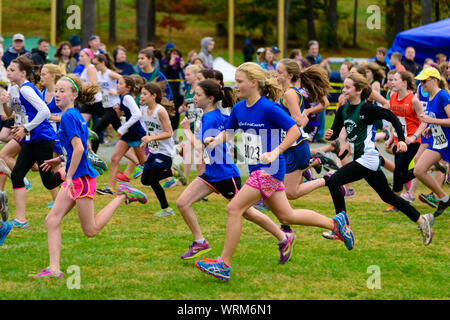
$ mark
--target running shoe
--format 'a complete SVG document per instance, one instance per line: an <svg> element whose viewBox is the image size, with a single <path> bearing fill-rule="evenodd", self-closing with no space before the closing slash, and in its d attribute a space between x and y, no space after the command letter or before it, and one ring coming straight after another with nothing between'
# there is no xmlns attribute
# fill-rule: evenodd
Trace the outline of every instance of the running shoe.
<svg viewBox="0 0 450 320"><path fill-rule="evenodd" d="M434 218L433 214L429 213L431 214L422 215L423 222L418 228L421 232L423 239L423 244L426 246L430 244L432 240L433 236L432 225L433 227L434 222Z"/></svg>
<svg viewBox="0 0 450 320"><path fill-rule="evenodd" d="M427 204L433 208L437 208L438 206L438 202L439 202L432 193L431 193L427 195L425 194L420 194L418 198L419 198L419 200Z"/></svg>
<svg viewBox="0 0 450 320"><path fill-rule="evenodd" d="M441 215L445 210L449 205L450 207L450 199L445 202L440 200L439 201L437 209L433 214L435 218Z"/></svg>
<svg viewBox="0 0 450 320"><path fill-rule="evenodd" d="M108 187L106 187L102 189L96 189L96 192L102 195L114 195L114 191L113 191Z"/></svg>
<svg viewBox="0 0 450 320"><path fill-rule="evenodd" d="M169 189L181 184L179 181L174 178L170 179L169 181L165 181L164 185L163 186L164 189Z"/></svg>
<svg viewBox="0 0 450 320"><path fill-rule="evenodd" d="M307 181L312 181L313 179L310 169L308 169L303 172L303 176L306 180Z"/></svg>
<svg viewBox="0 0 450 320"><path fill-rule="evenodd" d="M99 175L103 175L104 171L103 169L98 167L99 166L92 166L97 172Z"/></svg>
<svg viewBox="0 0 450 320"><path fill-rule="evenodd" d="M4 173L6 175L10 178L11 178L11 170L3 159L0 158L0 172Z"/></svg>
<svg viewBox="0 0 450 320"><path fill-rule="evenodd" d="M334 232L335 232L339 239L344 242L348 250L352 250L354 246L354 236L352 230L351 230L349 225L347 225L348 218L345 212L343 210L342 212L333 217L333 219L335 223L335 227L333 231Z"/></svg>
<svg viewBox="0 0 450 320"><path fill-rule="evenodd" d="M102 171L107 171L108 167L107 168L107 163L100 157L96 154L90 151L88 153L88 158L92 166L96 166L102 169L104 170Z"/></svg>
<svg viewBox="0 0 450 320"><path fill-rule="evenodd" d="M173 215L174 213L173 209L169 207L168 209L163 209L158 212L152 216L156 217L163 217Z"/></svg>
<svg viewBox="0 0 450 320"><path fill-rule="evenodd" d="M132 180L121 171L119 171L117 176L116 179L122 182L128 183Z"/></svg>
<svg viewBox="0 0 450 320"><path fill-rule="evenodd" d="M63 279L63 274L60 270L56 275L51 272L49 267L47 267L47 268L40 271L39 273L35 274L29 274L28 276L29 278L42 279Z"/></svg>
<svg viewBox="0 0 450 320"><path fill-rule="evenodd" d="M194 240L191 246L189 246L189 250L181 256L181 259L187 260L192 259L199 256L211 251L211 249L209 245L205 239L202 243L198 243Z"/></svg>
<svg viewBox="0 0 450 320"><path fill-rule="evenodd" d="M28 229L30 227L28 221L26 221L22 223L19 221L15 219L13 219L13 220L9 222L11 223L12 227L19 229Z"/></svg>
<svg viewBox="0 0 450 320"><path fill-rule="evenodd" d="M144 204L148 202L147 196L141 191L137 189L132 187L128 184L123 183L119 183L118 192L117 190L117 195L125 195L126 197L125 203L128 204L134 202L140 202Z"/></svg>
<svg viewBox="0 0 450 320"><path fill-rule="evenodd" d="M33 186L32 185L29 181L28 183L25 183L26 190L27 192L31 190Z"/></svg>
<svg viewBox="0 0 450 320"><path fill-rule="evenodd" d="M52 208L54 204L54 202L48 202L46 208Z"/></svg>
<svg viewBox="0 0 450 320"><path fill-rule="evenodd" d="M293 232L289 233L285 232L286 240L283 241L278 243L280 254L279 264L285 264L289 259L292 253L293 248L295 241L295 235Z"/></svg>
<svg viewBox="0 0 450 320"><path fill-rule="evenodd" d="M332 231L325 231L327 232L323 232L322 235L323 238L331 240L336 240L340 238Z"/></svg>
<svg viewBox="0 0 450 320"><path fill-rule="evenodd" d="M8 198L7 193L3 191L2 193L0 190L0 211L2 218L3 221L7 221L8 219L9 213L8 202Z"/></svg>
<svg viewBox="0 0 450 320"><path fill-rule="evenodd" d="M440 162L438 162L434 164L434 167L436 171L439 171L445 174L447 173L447 168L444 164L443 166Z"/></svg>
<svg viewBox="0 0 450 320"><path fill-rule="evenodd" d="M184 175L184 168L182 164L176 164L174 165L175 171L175 175L181 183L181 184L185 186L187 185L187 181L185 176Z"/></svg>
<svg viewBox="0 0 450 320"><path fill-rule="evenodd" d="M415 199L413 195L411 195L408 191L406 192L401 194L401 197L405 200L411 203L414 203Z"/></svg>
<svg viewBox="0 0 450 320"><path fill-rule="evenodd" d="M281 225L280 229L282 232L289 233L293 233L293 232L292 228L288 225Z"/></svg>
<svg viewBox="0 0 450 320"><path fill-rule="evenodd" d="M256 203L253 207L258 210L262 211L266 211L270 210L269 208L262 199Z"/></svg>
<svg viewBox="0 0 450 320"><path fill-rule="evenodd" d="M92 130L88 128L88 132L89 134L88 139L91 140L98 141L99 139L98 135L97 134L97 133Z"/></svg>
<svg viewBox="0 0 450 320"><path fill-rule="evenodd" d="M383 210L384 213L397 212L398 210L397 208L391 205L388 205L385 210Z"/></svg>
<svg viewBox="0 0 450 320"><path fill-rule="evenodd" d="M354 189L350 188L346 188L344 189L345 191L345 196L343 196L347 199L349 198L353 198L355 197L355 193Z"/></svg>
<svg viewBox="0 0 450 320"><path fill-rule="evenodd" d="M339 170L339 168L336 163L333 159L327 156L321 151L320 150L316 152L315 157L322 165L327 171L332 170Z"/></svg>
<svg viewBox="0 0 450 320"><path fill-rule="evenodd" d="M0 246L2 245L10 231L12 227L12 224L8 222L2 222L2 226L0 228Z"/></svg>
<svg viewBox="0 0 450 320"><path fill-rule="evenodd" d="M312 165L315 161L316 160L315 156L311 156L313 157L311 158L309 163L311 164L309 165L313 167L317 174L320 174L322 170L322 162L321 164L320 160L316 161L317 162L313 165Z"/></svg>
<svg viewBox="0 0 450 320"><path fill-rule="evenodd" d="M137 179L138 178L142 175L143 171L143 166L139 165L135 168L135 170L133 174L133 179Z"/></svg>
<svg viewBox="0 0 450 320"><path fill-rule="evenodd" d="M201 261L197 261L195 262L195 266L202 271L219 279L227 282L231 279L230 278L231 267L225 267L225 265L221 257L220 256L216 259L209 259Z"/></svg>

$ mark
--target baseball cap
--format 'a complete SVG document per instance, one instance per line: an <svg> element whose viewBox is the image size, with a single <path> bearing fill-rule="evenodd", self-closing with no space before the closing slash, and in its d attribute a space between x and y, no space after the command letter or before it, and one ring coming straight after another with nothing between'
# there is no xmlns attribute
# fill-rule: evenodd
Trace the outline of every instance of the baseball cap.
<svg viewBox="0 0 450 320"><path fill-rule="evenodd" d="M264 48L262 47L258 49L257 52L258 54L263 52L264 50Z"/></svg>
<svg viewBox="0 0 450 320"><path fill-rule="evenodd" d="M24 41L25 39L24 35L19 33L17 35L16 33L13 37L12 41Z"/></svg>
<svg viewBox="0 0 450 320"><path fill-rule="evenodd" d="M417 76L415 78L416 80L420 80L419 81L428 79L429 77L433 77L439 80L442 79L438 70L432 67L428 67L424 69L423 69L421 73Z"/></svg>
<svg viewBox="0 0 450 320"><path fill-rule="evenodd" d="M277 46L273 46L272 48L271 46L272 51L274 52L272 53L279 53L280 51Z"/></svg>

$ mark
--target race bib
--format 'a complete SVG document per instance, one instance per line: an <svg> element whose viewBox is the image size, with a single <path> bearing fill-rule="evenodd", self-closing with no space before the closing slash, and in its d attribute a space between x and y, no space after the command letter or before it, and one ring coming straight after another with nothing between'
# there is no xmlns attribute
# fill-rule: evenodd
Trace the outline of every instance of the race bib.
<svg viewBox="0 0 450 320"><path fill-rule="evenodd" d="M16 113L15 116L15 125L18 126L22 126L26 124L28 124L28 117L26 114L22 113ZM25 141L29 141L31 137L29 132L28 134L27 132L26 138L25 136Z"/></svg>
<svg viewBox="0 0 450 320"><path fill-rule="evenodd" d="M440 125L431 125L431 129L433 138L433 148L438 150L447 148L448 146L448 141Z"/></svg>
<svg viewBox="0 0 450 320"><path fill-rule="evenodd" d="M102 97L102 103L104 107L108 107L110 103L109 100L109 90L107 88L103 88L101 89Z"/></svg>
<svg viewBox="0 0 450 320"><path fill-rule="evenodd" d="M151 140L148 144L149 149L151 153L158 153L159 151L159 141ZM149 130L148 133L149 136L153 136L154 135L154 131L153 130Z"/></svg>
<svg viewBox="0 0 450 320"><path fill-rule="evenodd" d="M206 149L208 148L204 148L203 155L204 163L209 165L210 163L211 165L211 161L208 150Z"/></svg>
<svg viewBox="0 0 450 320"><path fill-rule="evenodd" d="M190 123L191 123L195 122L196 118L195 105L194 103L191 103L187 105L186 117L187 117Z"/></svg>
<svg viewBox="0 0 450 320"><path fill-rule="evenodd" d="M404 117L398 117L398 118L400 121L405 138L407 136L406 121ZM396 130L394 130L394 136L397 137L398 137Z"/></svg>
<svg viewBox="0 0 450 320"><path fill-rule="evenodd" d="M123 126L126 122L126 117L125 116L121 116L120 118L121 126Z"/></svg>
<svg viewBox="0 0 450 320"><path fill-rule="evenodd" d="M243 133L244 147L244 153L246 161L249 165L255 165L259 163L260 163L259 159L262 154L262 141L261 136L253 134L245 133Z"/></svg>

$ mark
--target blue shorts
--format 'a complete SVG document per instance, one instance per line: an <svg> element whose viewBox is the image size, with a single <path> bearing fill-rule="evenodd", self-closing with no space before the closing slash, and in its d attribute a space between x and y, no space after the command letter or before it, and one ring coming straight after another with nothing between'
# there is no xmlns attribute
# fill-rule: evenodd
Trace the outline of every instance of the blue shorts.
<svg viewBox="0 0 450 320"><path fill-rule="evenodd" d="M433 138L431 134L428 138L423 135L421 135L421 143L424 144L428 144L432 145L433 143Z"/></svg>
<svg viewBox="0 0 450 320"><path fill-rule="evenodd" d="M303 140L305 141L300 142L297 146L287 149L284 154L286 161L286 175L297 170L303 170L309 167L310 153L310 149L307 140Z"/></svg>
<svg viewBox="0 0 450 320"><path fill-rule="evenodd" d="M128 146L131 148L135 148L139 147L142 142L143 141L140 140L136 141L124 141L127 142Z"/></svg>
<svg viewBox="0 0 450 320"><path fill-rule="evenodd" d="M450 147L448 147L444 149L434 149L433 146L433 142L432 140L428 148L427 149L437 152L441 154L443 160L450 163Z"/></svg>
<svg viewBox="0 0 450 320"><path fill-rule="evenodd" d="M172 165L172 158L163 154L158 153L156 154L150 154L144 165L144 170L149 170L153 167L157 167L165 169L171 169Z"/></svg>

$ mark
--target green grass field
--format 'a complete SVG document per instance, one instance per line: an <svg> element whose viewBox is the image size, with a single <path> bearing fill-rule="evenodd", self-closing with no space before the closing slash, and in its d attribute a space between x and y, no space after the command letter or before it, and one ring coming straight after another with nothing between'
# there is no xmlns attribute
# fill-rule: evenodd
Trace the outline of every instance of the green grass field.
<svg viewBox="0 0 450 320"><path fill-rule="evenodd" d="M193 238L178 211L173 216L158 219L151 216L160 208L150 187L143 187L137 179L132 182L149 195L150 202L146 206L137 203L120 207L109 224L97 237L90 239L83 234L75 211L70 212L62 224L62 252L61 267L66 279L53 281L28 279L26 274L38 271L49 264L45 224L46 202L51 201L50 194L43 188L38 174L32 173L28 176L34 187L27 195L27 214L31 227L27 230L13 229L0 250L0 299L242 299L449 299L449 231L450 221L448 212L435 221L433 243L428 247L423 247L420 233L412 222L401 213L382 213L385 206L365 182L355 183L356 197L346 202L352 228L356 237L356 247L349 253L343 243L322 239L320 229L296 226L294 230L297 238L292 259L284 265L278 265L279 255L275 239L251 223L244 221L242 237L232 263L231 282L224 283L204 274L194 267L194 261L182 261L180 257L188 248ZM196 203L194 207L204 234L213 249L206 257L214 258L220 254L223 246L226 222L225 200L216 195L211 195L208 202ZM333 205L327 189L321 189L292 203L293 207L313 209L328 216L333 216ZM66 272L71 265L80 266L81 275L80 289L68 289L67 283L71 275ZM372 274L367 272L369 265L380 267L381 289L369 289L366 283ZM178 186L168 191L169 204L173 206L184 187ZM111 200L111 196L97 196L94 203L97 212ZM15 217L10 181L6 187L10 196L10 218ZM419 202L415 206L423 213L431 212L430 208ZM104 175L97 180L100 187L108 180Z"/></svg>

